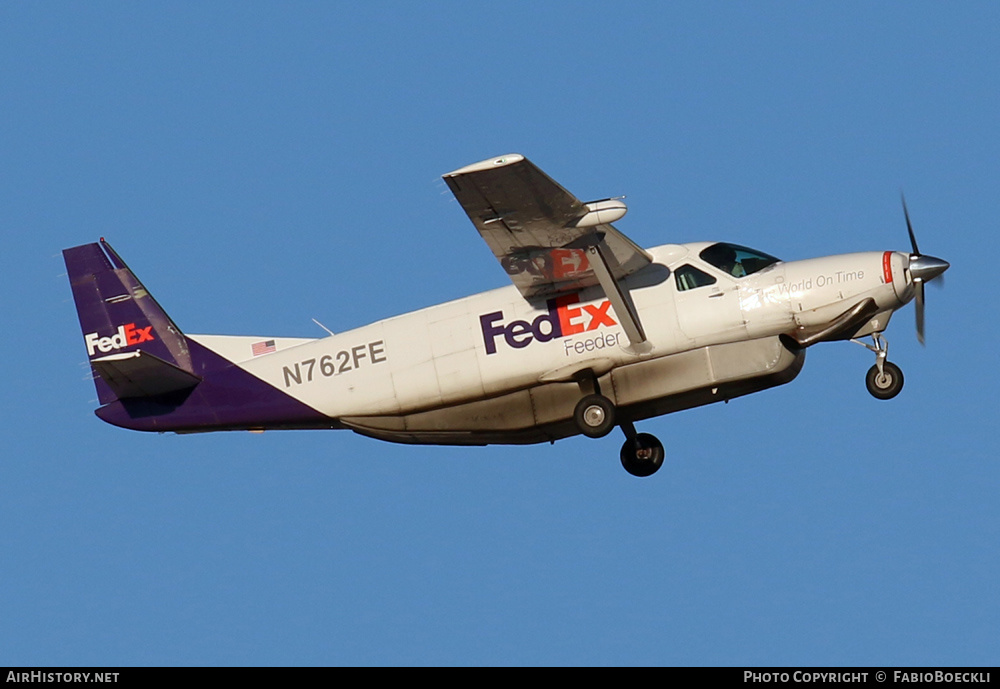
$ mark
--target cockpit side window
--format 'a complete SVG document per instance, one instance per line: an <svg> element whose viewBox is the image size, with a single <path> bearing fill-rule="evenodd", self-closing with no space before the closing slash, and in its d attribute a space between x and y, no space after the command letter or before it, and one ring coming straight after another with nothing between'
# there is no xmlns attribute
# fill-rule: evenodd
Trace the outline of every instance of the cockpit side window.
<svg viewBox="0 0 1000 689"><path fill-rule="evenodd" d="M675 279L678 291L685 291L716 283L716 278L688 264L686 264L674 270Z"/></svg>
<svg viewBox="0 0 1000 689"><path fill-rule="evenodd" d="M738 245L725 243L717 243L706 248L699 255L703 260L726 273L735 277L742 277L758 272L780 260L773 256Z"/></svg>

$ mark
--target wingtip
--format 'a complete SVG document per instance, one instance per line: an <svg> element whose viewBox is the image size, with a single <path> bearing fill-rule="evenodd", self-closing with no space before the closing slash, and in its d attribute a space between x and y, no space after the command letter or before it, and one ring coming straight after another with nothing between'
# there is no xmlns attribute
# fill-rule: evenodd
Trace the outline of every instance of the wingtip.
<svg viewBox="0 0 1000 689"><path fill-rule="evenodd" d="M478 172L514 164L525 159L524 155L513 153L489 158L466 166L445 174L444 177L449 177Z"/></svg>

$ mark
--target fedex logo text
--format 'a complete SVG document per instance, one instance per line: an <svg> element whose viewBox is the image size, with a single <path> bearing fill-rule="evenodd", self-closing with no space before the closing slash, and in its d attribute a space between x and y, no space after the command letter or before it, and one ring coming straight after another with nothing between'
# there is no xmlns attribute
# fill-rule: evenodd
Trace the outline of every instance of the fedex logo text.
<svg viewBox="0 0 1000 689"><path fill-rule="evenodd" d="M97 332L85 334L85 341L89 356L93 356L96 351L104 353L155 339L152 333L152 325L140 328L136 327L135 323L119 326L117 332L109 337L99 337Z"/></svg>
<svg viewBox="0 0 1000 689"><path fill-rule="evenodd" d="M504 325L502 310L479 316L487 355L497 353L496 338L502 334L507 345L513 348L522 348L534 341L546 342L555 339L594 330L602 326L614 326L618 324L609 312L610 303L607 299L598 305L584 304L578 307L572 306L579 303L579 296L574 294L557 297L547 302L548 310L530 322L523 320L516 320Z"/></svg>

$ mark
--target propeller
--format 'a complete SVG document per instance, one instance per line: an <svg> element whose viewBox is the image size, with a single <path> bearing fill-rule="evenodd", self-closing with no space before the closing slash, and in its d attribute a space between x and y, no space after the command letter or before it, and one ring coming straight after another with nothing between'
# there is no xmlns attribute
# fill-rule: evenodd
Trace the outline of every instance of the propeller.
<svg viewBox="0 0 1000 689"><path fill-rule="evenodd" d="M924 330L925 318L925 301L924 284L942 275L951 264L941 259L930 256L922 255L919 250L904 197L901 198L910 241L912 249L909 259L908 267L914 287L916 306L916 327L918 340L921 344L925 344Z"/></svg>

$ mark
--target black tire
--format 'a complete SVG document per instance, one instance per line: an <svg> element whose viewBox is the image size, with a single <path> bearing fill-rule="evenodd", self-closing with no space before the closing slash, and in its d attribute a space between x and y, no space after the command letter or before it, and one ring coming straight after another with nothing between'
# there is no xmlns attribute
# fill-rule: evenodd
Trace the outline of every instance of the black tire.
<svg viewBox="0 0 1000 689"><path fill-rule="evenodd" d="M893 363L886 361L883 364L883 372L881 376L877 366L872 366L866 376L866 386L871 395L880 400L888 400L898 395L905 383L901 369Z"/></svg>
<svg viewBox="0 0 1000 689"><path fill-rule="evenodd" d="M653 474L662 466L665 456L663 445L655 436L645 433L639 433L633 438L627 439L620 450L621 462L626 471L635 477L647 477Z"/></svg>
<svg viewBox="0 0 1000 689"><path fill-rule="evenodd" d="M581 433L592 438L598 438L606 436L615 427L615 407L609 399L599 394L593 394L583 397L577 404L574 413L574 420Z"/></svg>

